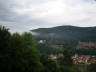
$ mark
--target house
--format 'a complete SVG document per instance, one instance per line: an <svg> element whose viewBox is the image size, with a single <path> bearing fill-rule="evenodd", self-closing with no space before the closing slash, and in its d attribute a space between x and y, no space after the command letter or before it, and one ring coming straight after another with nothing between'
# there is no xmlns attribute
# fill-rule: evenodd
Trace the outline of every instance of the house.
<svg viewBox="0 0 96 72"><path fill-rule="evenodd" d="M38 42L39 44L43 44L46 43L46 40L39 40Z"/></svg>
<svg viewBox="0 0 96 72"><path fill-rule="evenodd" d="M96 63L96 56L86 55L77 55L77 54L73 56L72 57L74 64L87 64Z"/></svg>
<svg viewBox="0 0 96 72"><path fill-rule="evenodd" d="M79 42L77 46L76 45L76 49L86 48L95 47L96 49L96 42Z"/></svg>
<svg viewBox="0 0 96 72"><path fill-rule="evenodd" d="M48 56L50 58L48 59L56 60L64 56L63 55L62 53L54 55L52 54Z"/></svg>

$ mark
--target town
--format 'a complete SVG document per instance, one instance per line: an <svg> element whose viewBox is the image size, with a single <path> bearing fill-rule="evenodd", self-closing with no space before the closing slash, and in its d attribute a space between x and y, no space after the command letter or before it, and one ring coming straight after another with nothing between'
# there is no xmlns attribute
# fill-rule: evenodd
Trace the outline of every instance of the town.
<svg viewBox="0 0 96 72"><path fill-rule="evenodd" d="M96 55L80 55L76 54L71 57L73 61L74 64L89 64L96 63ZM58 59L63 57L63 54L59 54L55 55L51 54L50 56L49 54L49 59L51 59L55 61Z"/></svg>

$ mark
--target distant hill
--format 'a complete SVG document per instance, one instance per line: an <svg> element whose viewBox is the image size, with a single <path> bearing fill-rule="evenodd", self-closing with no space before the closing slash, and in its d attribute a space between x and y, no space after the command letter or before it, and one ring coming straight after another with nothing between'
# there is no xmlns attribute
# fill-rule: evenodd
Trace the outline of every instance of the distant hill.
<svg viewBox="0 0 96 72"><path fill-rule="evenodd" d="M31 30L33 34L34 33L35 33L34 36L39 39L43 39L48 38L56 39L69 40L76 40L89 41L96 41L96 27L83 27L69 26L57 26L59 27L47 28L41 28L33 30Z"/></svg>

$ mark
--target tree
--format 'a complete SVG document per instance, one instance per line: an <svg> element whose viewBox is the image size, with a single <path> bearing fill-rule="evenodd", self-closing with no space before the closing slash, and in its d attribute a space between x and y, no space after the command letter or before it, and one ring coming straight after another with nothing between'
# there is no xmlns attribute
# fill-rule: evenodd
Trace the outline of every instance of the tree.
<svg viewBox="0 0 96 72"><path fill-rule="evenodd" d="M37 51L36 47L33 40L32 35L30 33L26 33L19 35L21 34L15 33L13 35L11 34L10 33L5 27L0 27L0 72L19 72L17 71L24 72L40 72L42 70L43 66L41 62L40 61L40 55L39 51Z"/></svg>
<svg viewBox="0 0 96 72"><path fill-rule="evenodd" d="M36 48L33 41L32 36L32 35L28 33L23 33L25 34L20 35L17 33L16 33L12 35L12 49L13 47L12 53L13 51L12 55L13 61L12 59L13 63L12 61L13 64L12 64L14 68L11 68L16 71L27 72L25 71L32 72L37 72L41 70L42 68L42 64L40 62L40 57L39 53Z"/></svg>
<svg viewBox="0 0 96 72"><path fill-rule="evenodd" d="M44 67L44 70L41 72L61 72L61 71L58 64L54 61L48 58L48 56L44 55L41 56L41 61Z"/></svg>
<svg viewBox="0 0 96 72"><path fill-rule="evenodd" d="M89 72L96 72L96 63L92 63L89 67L88 70L89 68Z"/></svg>
<svg viewBox="0 0 96 72"><path fill-rule="evenodd" d="M70 51L66 50L64 50L63 55L63 57L58 59L58 62L60 67L60 71L63 72L80 72L78 68L74 66L76 65L73 64L73 60L71 59L72 53Z"/></svg>
<svg viewBox="0 0 96 72"><path fill-rule="evenodd" d="M9 29L4 28L6 27L0 26L0 71L2 72L6 70L7 69L7 70L11 69L9 67L9 62L10 56L9 58L10 54L10 41L11 35L9 31L7 30ZM6 69L5 69L5 68L6 68Z"/></svg>
<svg viewBox="0 0 96 72"><path fill-rule="evenodd" d="M61 61L59 63L64 66L73 66L73 60L71 58L72 55L71 52L67 51L69 50L64 50L63 55L63 57L59 59Z"/></svg>

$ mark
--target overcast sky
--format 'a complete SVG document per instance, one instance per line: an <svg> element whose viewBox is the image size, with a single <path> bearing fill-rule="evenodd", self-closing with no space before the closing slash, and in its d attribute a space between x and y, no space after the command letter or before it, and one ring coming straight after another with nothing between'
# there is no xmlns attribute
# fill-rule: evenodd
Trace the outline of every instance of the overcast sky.
<svg viewBox="0 0 96 72"><path fill-rule="evenodd" d="M0 25L3 25L10 29L13 32L17 32L15 31L20 32L27 31L33 29L45 27L50 27L64 25L70 25L79 26L83 27L96 26L96 1L94 0L0 0Z"/></svg>

